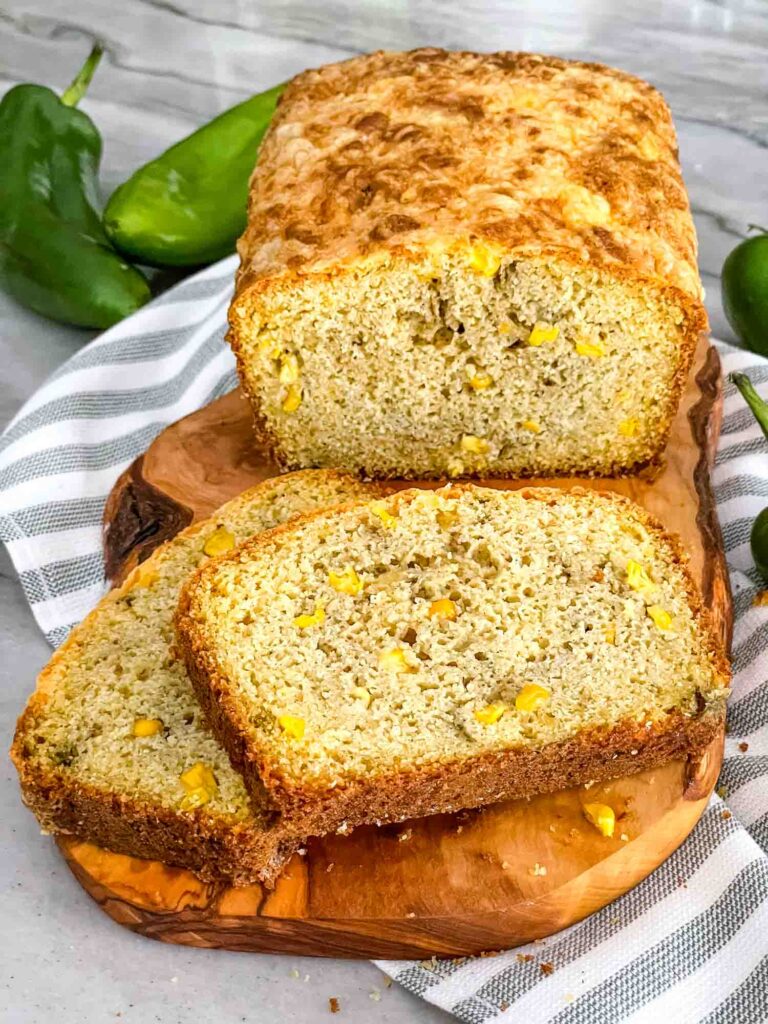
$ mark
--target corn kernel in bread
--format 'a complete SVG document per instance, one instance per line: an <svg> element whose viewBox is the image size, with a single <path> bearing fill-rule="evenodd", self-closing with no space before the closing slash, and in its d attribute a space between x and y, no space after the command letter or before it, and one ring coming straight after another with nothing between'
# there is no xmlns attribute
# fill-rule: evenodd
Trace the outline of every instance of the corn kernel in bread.
<svg viewBox="0 0 768 1024"><path fill-rule="evenodd" d="M142 564L122 587L107 596L61 648L39 678L38 687L18 725L12 755L20 774L24 798L47 831L73 833L111 849L190 868L209 878L231 878L238 882L273 879L297 842L275 825L264 803L250 804L240 776L233 770L224 751L205 726L182 663L174 657L172 622L181 583L191 571L253 534L320 507L368 497L380 491L343 474L317 471L289 475L264 483L223 506L214 517L186 529Z"/></svg>
<svg viewBox="0 0 768 1024"><path fill-rule="evenodd" d="M230 314L230 338L262 437L285 469L319 465L361 470L373 477L490 475L615 474L659 461L699 334L706 328L693 224L680 171L671 114L659 93L640 79L603 66L520 53L472 54L433 50L374 54L303 73L288 86L263 145L251 183L249 222L239 246L241 264Z"/></svg>
<svg viewBox="0 0 768 1024"><path fill-rule="evenodd" d="M309 832L457 809L636 771L703 748L722 725L729 671L676 544L644 510L615 495L535 489L515 492L456 485L436 492L410 491L365 506L317 515L263 536L201 570L183 587L177 627L187 666L205 710L248 785ZM339 592L328 583L331 570L351 562L364 585L358 593ZM322 605L325 617L311 629L293 630L295 615ZM280 728L285 715L301 719L301 734ZM656 607L667 611L673 630L651 613Z"/></svg>

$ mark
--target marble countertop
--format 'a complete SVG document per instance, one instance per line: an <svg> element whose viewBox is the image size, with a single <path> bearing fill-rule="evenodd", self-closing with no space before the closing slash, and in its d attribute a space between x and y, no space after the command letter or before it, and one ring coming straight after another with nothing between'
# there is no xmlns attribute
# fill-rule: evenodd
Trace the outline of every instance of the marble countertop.
<svg viewBox="0 0 768 1024"><path fill-rule="evenodd" d="M576 0L565 5L558 0L299 0L119 0L0 0L0 93L19 80L33 80L63 89L97 37L107 50L84 106L104 135L103 183L105 195L135 168L226 107L305 68L371 49L439 45L451 48L532 50L612 63L649 79L664 92L675 114L685 177L691 196L700 245L700 262L714 334L732 339L720 307L719 272L723 259L753 223L765 225L768 213L768 8L762 0ZM155 944L117 927L85 896L19 799L15 773L7 758L3 762L0 812L3 822L0 889L5 895L1 942L0 1017L9 1024L35 1024L55 1018L59 1024L90 1024L98 1021L153 1022L314 1022L327 1019L329 996L338 996L344 1019L393 1024L409 1021L431 1024L449 1017L398 988L383 989L381 972L367 963L209 952ZM0 294L0 426L5 424L37 385L92 335L38 319ZM4 552L0 558L0 746L7 750L16 716L49 654ZM383 991L379 1003L368 998L374 987Z"/></svg>

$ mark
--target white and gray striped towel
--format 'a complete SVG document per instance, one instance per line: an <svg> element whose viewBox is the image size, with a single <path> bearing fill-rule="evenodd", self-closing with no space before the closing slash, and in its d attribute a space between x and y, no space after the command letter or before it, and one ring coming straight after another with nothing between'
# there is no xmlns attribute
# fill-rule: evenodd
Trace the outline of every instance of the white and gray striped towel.
<svg viewBox="0 0 768 1024"><path fill-rule="evenodd" d="M714 797L698 827L681 849L638 887L599 913L540 944L492 958L423 963L382 962L380 966L410 990L472 1024L498 1019L536 1024L612 1024L616 1022L766 1024L768 1016L768 609L751 605L761 585L751 559L748 540L751 521L768 501L768 455L763 438L733 386L727 383L723 429L714 481L735 598L734 684L723 774L724 798ZM36 619L52 644L58 645L104 592L100 523L105 497L117 477L162 428L235 386L233 359L222 338L235 263L234 256L192 277L87 346L53 375L8 426L0 445L0 536L7 546ZM768 360L719 344L725 371L746 370L763 394L768 394Z"/></svg>

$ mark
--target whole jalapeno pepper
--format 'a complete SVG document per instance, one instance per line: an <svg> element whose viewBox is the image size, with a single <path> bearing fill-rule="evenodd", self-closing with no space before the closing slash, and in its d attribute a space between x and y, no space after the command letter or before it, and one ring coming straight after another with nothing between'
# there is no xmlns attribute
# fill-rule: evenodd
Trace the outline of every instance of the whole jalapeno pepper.
<svg viewBox="0 0 768 1024"><path fill-rule="evenodd" d="M267 129L284 86L279 85L226 111L140 169L113 193L104 211L104 224L111 241L122 252L143 263L162 266L192 266L214 261L234 251L236 240L245 228L249 178L254 166L259 145Z"/></svg>
<svg viewBox="0 0 768 1024"><path fill-rule="evenodd" d="M721 281L721 291L724 310L731 327L747 348L757 353L768 356L768 234L764 232L756 236L745 239L727 257L723 266Z"/></svg>
<svg viewBox="0 0 768 1024"><path fill-rule="evenodd" d="M103 51L95 46L82 69L61 97L45 86L24 83L8 90L0 104L0 285L21 303L46 317L83 327L106 328L142 306L152 296L146 278L110 247L98 210L97 177L101 154L101 138L90 117L75 108L85 92Z"/></svg>
<svg viewBox="0 0 768 1024"><path fill-rule="evenodd" d="M759 513L752 526L750 537L750 545L755 564L761 574L768 580L768 506ZM768 403L761 398L746 374L738 373L732 373L731 379L741 393L763 431L764 435L768 440Z"/></svg>

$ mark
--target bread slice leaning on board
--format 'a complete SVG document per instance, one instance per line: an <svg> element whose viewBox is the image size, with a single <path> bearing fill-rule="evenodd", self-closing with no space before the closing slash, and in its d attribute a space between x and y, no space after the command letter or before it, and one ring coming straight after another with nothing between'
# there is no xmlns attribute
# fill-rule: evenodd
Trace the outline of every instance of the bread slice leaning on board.
<svg viewBox="0 0 768 1024"><path fill-rule="evenodd" d="M263 535L199 570L182 589L177 626L181 649L204 711L254 796L271 804L295 829L310 834L470 807L634 772L703 750L723 725L729 669L676 541L643 509L616 495L536 489L512 492L455 484L435 492L414 490L339 511L321 512Z"/></svg>
<svg viewBox="0 0 768 1024"><path fill-rule="evenodd" d="M267 481L221 507L214 516L189 527L151 555L77 627L44 670L17 727L11 755L20 774L23 798L47 832L73 834L112 850L191 869L206 879L225 879L240 884L261 880L270 884L299 842L287 834L264 801L250 800L241 779L205 723L183 665L174 652L173 620L181 584L194 569L254 534L318 508L376 495L381 489L337 472L309 471Z"/></svg>
<svg viewBox="0 0 768 1024"><path fill-rule="evenodd" d="M669 108L654 87L606 66L523 53L479 54L426 49L403 53L380 52L305 72L288 85L261 150L251 182L248 225L239 245L241 263L230 313L230 339L261 437L282 467L335 466L379 477L616 475L659 463L698 339L708 326L696 262L696 240Z"/></svg>

